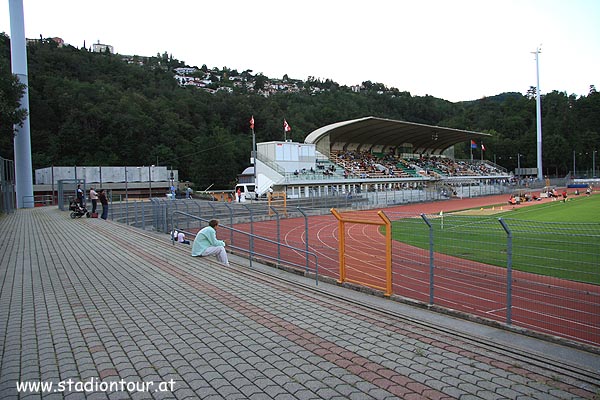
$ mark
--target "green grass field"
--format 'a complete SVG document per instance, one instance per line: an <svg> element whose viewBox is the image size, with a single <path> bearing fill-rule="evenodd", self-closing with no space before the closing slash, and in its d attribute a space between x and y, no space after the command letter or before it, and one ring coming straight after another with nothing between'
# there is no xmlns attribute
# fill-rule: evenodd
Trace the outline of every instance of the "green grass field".
<svg viewBox="0 0 600 400"><path fill-rule="evenodd" d="M522 207L510 212L503 213L502 217L544 222L591 223L600 223L600 196L597 195L588 197L580 195L578 196L571 196L566 203L561 201L553 201L544 200L541 204L532 206Z"/></svg>
<svg viewBox="0 0 600 400"><path fill-rule="evenodd" d="M513 269L577 281L600 284L600 195L588 197L579 195L571 197L567 202L546 200L534 205L512 207L508 205L496 205L493 215L482 215L490 212L491 206L482 211L480 209L432 216L428 216L433 228L434 242L434 251L487 264L507 267L507 234L498 221L499 217L504 220L512 232ZM429 230L424 222L414 218L408 218L392 222L392 236L396 240L422 248L429 248ZM501 206L504 211L498 212Z"/></svg>

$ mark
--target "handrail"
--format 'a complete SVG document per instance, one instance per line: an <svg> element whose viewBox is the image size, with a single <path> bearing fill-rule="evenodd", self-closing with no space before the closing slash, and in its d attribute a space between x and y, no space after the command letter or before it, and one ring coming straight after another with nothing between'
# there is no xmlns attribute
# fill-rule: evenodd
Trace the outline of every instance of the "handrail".
<svg viewBox="0 0 600 400"><path fill-rule="evenodd" d="M256 157L257 159L281 175L283 175L287 172L283 168L279 166L276 162L265 155L257 152Z"/></svg>
<svg viewBox="0 0 600 400"><path fill-rule="evenodd" d="M276 261L281 264L282 260L285 264L294 267L299 267L304 268L306 273L310 272L308 266L310 257L314 258L315 268L315 284L318 285L318 257L316 253L282 243L263 237L245 232L229 226L219 224L219 227L230 230L231 234L231 239L233 242L233 233L244 235L250 238L249 242L251 245L249 249L247 249L236 246L232 243L227 246L233 249L241 251L249 254L250 259L257 255L263 258ZM277 257L267 254L255 252L253 243L258 240L275 245L279 248L283 247L293 251L294 252L305 254L306 265L300 265L288 260L284 260L280 257L279 250ZM171 226L173 230L177 230L183 232L192 236L196 236L196 234L188 231L177 229L174 216L177 214L184 217L202 222L207 224L210 220L203 218L181 211L173 211L171 214ZM175 242L173 236L171 234L171 240L174 245Z"/></svg>

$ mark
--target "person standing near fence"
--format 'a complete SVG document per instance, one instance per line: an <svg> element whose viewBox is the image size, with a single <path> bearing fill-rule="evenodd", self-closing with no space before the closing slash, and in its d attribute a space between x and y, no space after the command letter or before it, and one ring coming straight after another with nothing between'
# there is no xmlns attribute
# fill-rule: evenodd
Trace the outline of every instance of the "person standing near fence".
<svg viewBox="0 0 600 400"><path fill-rule="evenodd" d="M83 189L82 189L80 184L77 185L76 194L77 202L79 203L81 207L85 207L84 202L84 194Z"/></svg>
<svg viewBox="0 0 600 400"><path fill-rule="evenodd" d="M108 201L104 189L100 189L100 191L98 194L99 199L102 205L102 211L101 218L105 220L107 219L108 215Z"/></svg>
<svg viewBox="0 0 600 400"><path fill-rule="evenodd" d="M89 196L91 200L92 204L92 213L93 215L96 211L97 206L98 194L94 189L95 188L91 187L89 192Z"/></svg>
<svg viewBox="0 0 600 400"><path fill-rule="evenodd" d="M198 232L192 246L192 256L195 257L199 256L203 257L208 256L215 255L218 261L227 266L229 266L228 257L225 248L225 242L217 239L216 233L216 229L219 223L219 221L215 219L209 221L209 225Z"/></svg>

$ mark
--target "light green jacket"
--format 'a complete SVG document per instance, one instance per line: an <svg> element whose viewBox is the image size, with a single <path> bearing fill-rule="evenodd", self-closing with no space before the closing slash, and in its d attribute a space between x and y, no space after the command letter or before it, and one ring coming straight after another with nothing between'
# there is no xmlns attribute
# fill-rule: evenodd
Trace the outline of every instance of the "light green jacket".
<svg viewBox="0 0 600 400"><path fill-rule="evenodd" d="M209 247L214 246L225 246L225 242L216 238L216 233L215 229L210 226L207 226L199 231L193 243L192 250L192 256L201 256L204 251Z"/></svg>

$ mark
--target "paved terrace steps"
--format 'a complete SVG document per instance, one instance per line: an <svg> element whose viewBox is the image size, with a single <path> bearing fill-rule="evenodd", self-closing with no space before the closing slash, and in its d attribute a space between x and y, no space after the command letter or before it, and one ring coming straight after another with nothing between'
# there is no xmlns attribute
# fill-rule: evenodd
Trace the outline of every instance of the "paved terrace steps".
<svg viewBox="0 0 600 400"><path fill-rule="evenodd" d="M54 208L19 210L0 219L0 399L41 398L31 393L17 395L16 381L39 381L70 384L97 383L91 392L56 392L43 398L287 399L511 398L566 399L591 398L600 394L600 356L471 324L322 283L315 289L314 281L261 267L251 271L241 258L231 257L234 265L228 269L208 260L189 257L189 246L171 244L168 235L144 232L102 219L73 219ZM128 382L150 390L143 392L104 392L99 382L125 386ZM285 276L299 284L282 281L274 275ZM271 278L260 271L271 271ZM452 333L463 328L465 333Z"/></svg>

